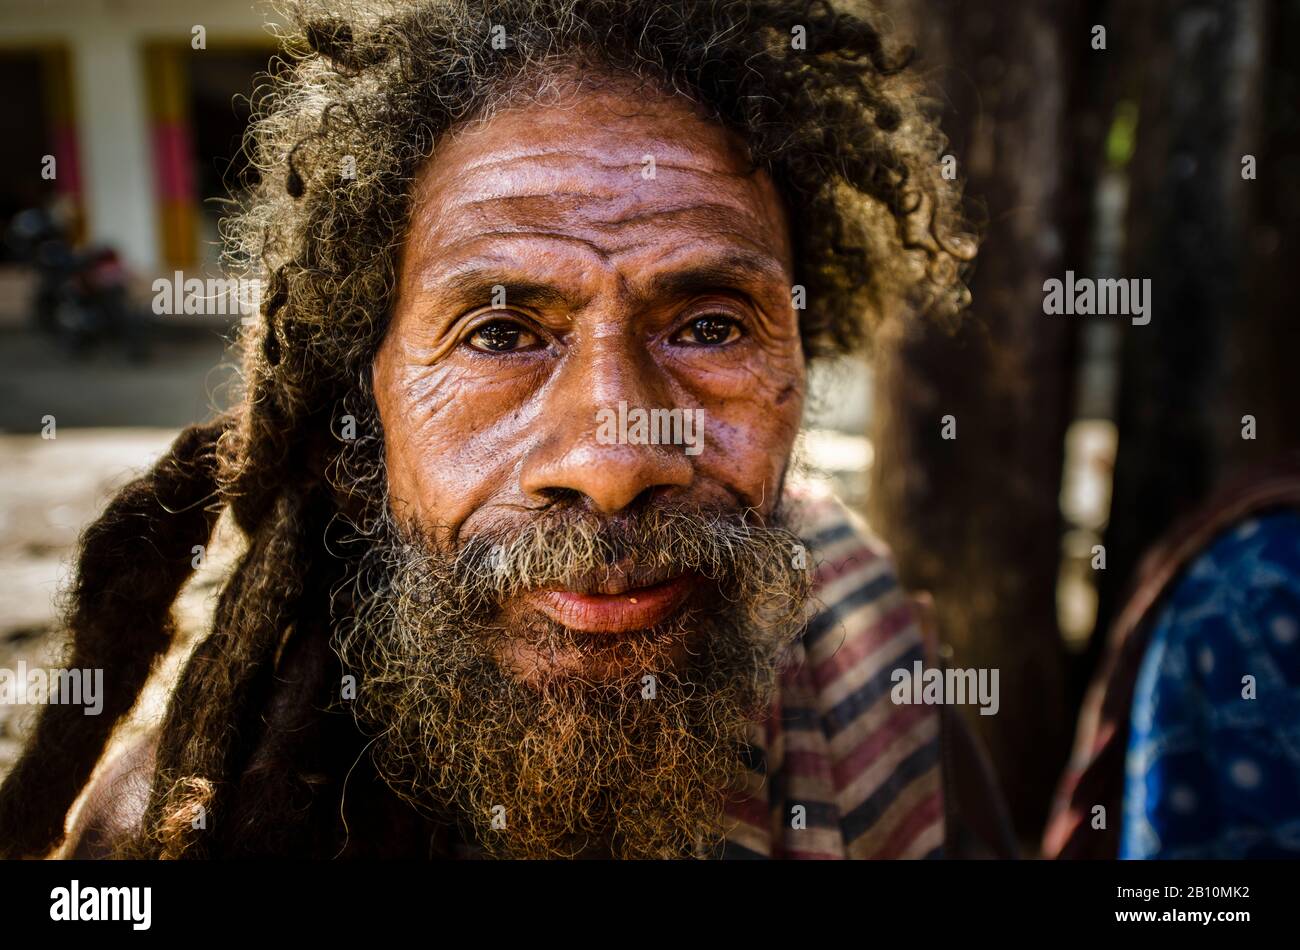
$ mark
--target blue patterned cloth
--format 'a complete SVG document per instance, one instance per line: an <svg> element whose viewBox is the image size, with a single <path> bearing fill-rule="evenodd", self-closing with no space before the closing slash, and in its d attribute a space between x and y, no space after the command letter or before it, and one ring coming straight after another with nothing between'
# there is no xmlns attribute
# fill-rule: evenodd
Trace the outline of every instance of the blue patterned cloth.
<svg viewBox="0 0 1300 950"><path fill-rule="evenodd" d="M1300 857L1300 511L1281 510L1249 519L1222 534L1191 564L1158 613L1136 684L1127 757L1120 858L1191 858Z"/></svg>

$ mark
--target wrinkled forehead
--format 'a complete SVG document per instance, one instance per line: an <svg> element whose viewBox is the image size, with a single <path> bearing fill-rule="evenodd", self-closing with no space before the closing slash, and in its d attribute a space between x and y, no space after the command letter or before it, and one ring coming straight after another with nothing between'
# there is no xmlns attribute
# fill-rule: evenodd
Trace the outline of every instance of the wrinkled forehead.
<svg viewBox="0 0 1300 950"><path fill-rule="evenodd" d="M604 253L614 254L645 245L648 231L665 229L689 240L693 233L738 243L774 257L788 272L791 255L786 215L778 192L765 171L752 169L743 141L687 99L630 82L608 81L597 84L561 77L528 97L517 97L484 118L463 124L443 137L417 178L407 254L418 258L487 236L551 236L590 242Z"/></svg>

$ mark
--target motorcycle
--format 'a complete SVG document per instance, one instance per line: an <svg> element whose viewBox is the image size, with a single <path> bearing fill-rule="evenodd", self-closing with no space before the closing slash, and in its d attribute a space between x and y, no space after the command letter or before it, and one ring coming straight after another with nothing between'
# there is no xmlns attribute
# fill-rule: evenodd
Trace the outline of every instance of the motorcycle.
<svg viewBox="0 0 1300 950"><path fill-rule="evenodd" d="M53 337L65 351L76 357L84 357L109 340L121 340L132 360L148 358L139 320L135 319L129 308L126 268L115 249L100 245L74 248L57 216L40 207L21 212L13 218L6 238L15 255L33 266L38 276L32 307L33 322L43 332Z"/></svg>

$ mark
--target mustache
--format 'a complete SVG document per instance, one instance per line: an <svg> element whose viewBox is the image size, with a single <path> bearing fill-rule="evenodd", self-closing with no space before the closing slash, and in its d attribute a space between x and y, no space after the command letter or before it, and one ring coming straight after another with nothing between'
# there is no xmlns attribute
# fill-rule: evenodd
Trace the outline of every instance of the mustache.
<svg viewBox="0 0 1300 950"><path fill-rule="evenodd" d="M687 572L699 575L723 590L736 589L766 595L764 606L770 611L773 595L785 600L790 611L800 609L808 588L803 542L786 524L779 511L762 519L742 509L659 506L610 518L586 511L546 509L522 521L478 532L452 552L439 552L426 534L410 527L401 528L396 546L408 567L418 561L431 582L428 596L454 600L463 609L485 608L525 592L549 589L611 593L658 584Z"/></svg>

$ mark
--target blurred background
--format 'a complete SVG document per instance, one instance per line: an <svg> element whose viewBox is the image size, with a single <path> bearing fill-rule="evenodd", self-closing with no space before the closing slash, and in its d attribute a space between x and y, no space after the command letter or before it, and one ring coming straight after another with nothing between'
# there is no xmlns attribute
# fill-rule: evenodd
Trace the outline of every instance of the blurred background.
<svg viewBox="0 0 1300 950"><path fill-rule="evenodd" d="M1078 707L1140 554L1226 475L1300 445L1294 370L1300 336L1287 281L1300 261L1300 60L1300 0L1022 0L885 0L880 5L919 52L918 63L935 96L984 241L972 282L974 308L955 332L915 321L885 328L869 359L845 359L818 371L802 451L808 470L832 483L894 549L907 587L931 592L954 665L1001 669L1001 713L970 718L988 745L1022 837L1032 854L1071 741ZM276 68L267 8L247 0L0 0L0 88L8 89L0 164L0 563L0 666L49 663L57 638L57 597L76 538L111 492L160 453L180 427L221 407L233 373L225 351L241 314L155 314L150 306L157 277L219 278L217 229L228 187L245 172L239 154L255 74ZM1154 303L1148 326L1113 316L1045 316L1042 282L1070 270L1080 276L1151 279ZM0 705L0 775L13 762L32 709ZM192 585L181 608L185 625L199 624L222 565L217 557ZM941 438L943 416L956 419L957 439ZM1105 546L1105 569L1093 568L1095 545ZM1253 438L1243 438L1243 416L1254 418Z"/></svg>

